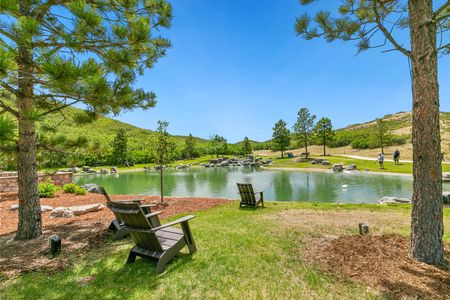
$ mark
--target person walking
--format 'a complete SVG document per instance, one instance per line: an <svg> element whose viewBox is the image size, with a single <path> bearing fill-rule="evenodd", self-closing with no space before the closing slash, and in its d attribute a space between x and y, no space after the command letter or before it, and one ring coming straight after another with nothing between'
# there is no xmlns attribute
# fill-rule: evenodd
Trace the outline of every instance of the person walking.
<svg viewBox="0 0 450 300"><path fill-rule="evenodd" d="M378 154L378 158L377 160L379 164L380 168L380 169L384 169L384 155L381 153Z"/></svg>
<svg viewBox="0 0 450 300"><path fill-rule="evenodd" d="M400 151L397 149L396 149L393 154L393 158L394 162L396 165L399 164L400 155Z"/></svg>

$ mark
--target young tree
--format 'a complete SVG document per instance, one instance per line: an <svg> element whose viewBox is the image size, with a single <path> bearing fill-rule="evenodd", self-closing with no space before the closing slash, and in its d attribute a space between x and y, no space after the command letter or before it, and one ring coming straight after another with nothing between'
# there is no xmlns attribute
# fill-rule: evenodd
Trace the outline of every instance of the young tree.
<svg viewBox="0 0 450 300"><path fill-rule="evenodd" d="M117 130L115 138L114 138L112 146L113 146L112 158L115 163L122 166L127 158L128 153L127 142L126 130L122 128L121 128Z"/></svg>
<svg viewBox="0 0 450 300"><path fill-rule="evenodd" d="M185 153L186 158L191 159L195 157L196 153L196 143L195 138L191 135L193 134L189 134L189 135L185 140L184 155Z"/></svg>
<svg viewBox="0 0 450 300"><path fill-rule="evenodd" d="M163 176L168 164L169 164L174 160L175 154L176 145L173 139L167 131L169 123L165 121L158 121L158 126L155 135L154 139L152 142L152 146L151 150L155 165L155 168L160 175L160 199L162 204L164 202L164 198L163 194L164 190L163 180Z"/></svg>
<svg viewBox="0 0 450 300"><path fill-rule="evenodd" d="M377 119L376 122L375 132L376 142L379 146L381 150L381 152L384 156L384 148L387 144L391 137L389 131L389 130L385 123L382 119Z"/></svg>
<svg viewBox="0 0 450 300"><path fill-rule="evenodd" d="M306 155L306 159L307 158L309 157L308 148L308 139L311 134L312 134L314 127L314 123L316 116L314 115L310 115L309 110L306 108L302 108L298 111L298 115L297 120L293 127L293 130L297 138L301 141L303 141L304 146Z"/></svg>
<svg viewBox="0 0 450 300"><path fill-rule="evenodd" d="M242 144L242 151L241 151L243 155L247 155L252 153L253 149L249 139L247 138L249 137L245 137Z"/></svg>
<svg viewBox="0 0 450 300"><path fill-rule="evenodd" d="M30 239L41 235L41 215L37 184L36 145L36 120L47 114L54 113L76 103L84 103L86 108L100 114L112 113L117 114L123 109L143 108L147 109L155 106L155 94L131 87L139 74L141 76L146 68L151 68L158 59L163 56L170 45L169 41L159 36L159 27L169 27L172 16L172 9L170 4L163 0L107 1L101 0L78 0L68 1L46 0L1 0L0 4L0 112L6 112L17 118L19 127L18 148L19 219L16 239ZM13 98L13 105L1 99L5 95Z"/></svg>
<svg viewBox="0 0 450 300"><path fill-rule="evenodd" d="M411 63L413 107L412 111L413 175L413 203L411 227L410 256L425 263L440 264L444 261L443 238L443 224L442 177L439 120L439 91L437 71L438 56L450 53L450 43L444 40L445 34L450 28L449 22L450 14L450 1L443 2L433 11L433 0L391 0L387 1L375 0L356 1L344 0L339 9L339 17L332 16L331 12L323 10L317 13L314 19L315 25L311 25L311 17L306 13L298 18L295 26L297 33L307 39L323 37L328 41L340 40L349 41L357 41L358 52L372 48L384 46L389 43L394 49L407 57ZM396 30L409 30L409 37L410 50L395 39L394 34ZM312 0L301 0L302 4L306 5L318 1Z"/></svg>
<svg viewBox="0 0 450 300"><path fill-rule="evenodd" d="M325 157L326 153L326 147L328 143L332 138L334 135L334 133L331 121L329 118L324 117L319 120L316 125L314 129L315 134L319 137L323 146L323 154Z"/></svg>
<svg viewBox="0 0 450 300"><path fill-rule="evenodd" d="M273 126L273 150L281 152L281 156L283 159L285 150L290 146L291 138L291 134L284 121L280 119L277 123L276 121L274 128Z"/></svg>

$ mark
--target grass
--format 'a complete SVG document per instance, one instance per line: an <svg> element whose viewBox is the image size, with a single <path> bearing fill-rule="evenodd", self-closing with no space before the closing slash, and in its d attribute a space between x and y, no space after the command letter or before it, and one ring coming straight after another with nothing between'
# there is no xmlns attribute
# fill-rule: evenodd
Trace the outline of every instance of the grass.
<svg viewBox="0 0 450 300"><path fill-rule="evenodd" d="M339 156L330 156L322 157L317 156L311 158L320 158L328 160L332 165L340 163L344 165L355 164L359 170L368 170L374 172L393 173L412 174L412 163L404 162L396 165L392 162L384 161L384 169L380 169L378 162L375 161L350 158ZM275 159L270 167L275 168L285 168L326 169L330 169L332 166L314 165L309 162L296 162L294 157L294 159L282 158L284 159ZM450 172L450 164L442 164L443 172Z"/></svg>
<svg viewBox="0 0 450 300"><path fill-rule="evenodd" d="M196 213L197 217L191 223L193 233L199 251L193 256L188 255L186 248L182 254L168 265L166 272L159 276L155 276L155 264L147 260L139 259L134 264L126 265L125 261L131 245L131 241L110 242L105 249L85 253L84 259L74 262L74 266L53 274L43 271L32 272L4 282L0 286L1 299L130 299L138 298L149 299L203 299L207 298L228 299L306 299L343 298L347 299L378 298L379 296L367 290L365 286L324 273L303 258L305 247L313 235L332 234L341 227L349 234L357 234L356 224L337 226L329 226L328 219L323 217L324 213L350 214L358 219L361 214L370 215L375 220L380 216L402 220L402 224L385 224L384 221L376 225L382 229L408 235L407 227L410 210L408 205L391 206L369 205L342 205L319 203L268 203L266 209L250 210L238 210L234 202L214 209ZM287 218L285 223L280 221L287 212L298 213L306 213L318 219L315 223L300 216L295 220ZM445 210L445 221L450 223L450 209ZM296 221L307 221L299 228L294 226ZM87 284L80 283L85 277L94 279ZM448 233L444 238L448 241L450 237Z"/></svg>

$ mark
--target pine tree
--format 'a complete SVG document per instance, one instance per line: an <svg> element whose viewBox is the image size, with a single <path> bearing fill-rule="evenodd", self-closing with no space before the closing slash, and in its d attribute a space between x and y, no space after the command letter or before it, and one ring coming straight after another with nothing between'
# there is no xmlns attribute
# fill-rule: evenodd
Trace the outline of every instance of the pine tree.
<svg viewBox="0 0 450 300"><path fill-rule="evenodd" d="M155 133L155 136L151 146L152 155L155 163L155 168L160 175L160 199L162 204L164 201L164 197L163 195L164 191L163 176L166 169L169 164L173 161L175 157L175 153L176 145L173 139L170 135L167 130L169 123L165 121L158 121L158 127Z"/></svg>
<svg viewBox="0 0 450 300"><path fill-rule="evenodd" d="M285 150L290 146L291 138L291 134L284 121L280 119L275 125L273 128L273 141L272 139L273 146L273 150L275 151L279 151L281 152L281 156L283 159Z"/></svg>
<svg viewBox="0 0 450 300"><path fill-rule="evenodd" d="M248 137L245 137L243 141L242 148L242 154L245 155L251 154L253 150L252 147L252 146Z"/></svg>
<svg viewBox="0 0 450 300"><path fill-rule="evenodd" d="M302 108L298 111L298 115L297 120L294 126L293 125L293 130L297 139L300 141L302 141L305 149L305 155L307 159L309 157L308 148L308 142L309 138L313 131L314 127L314 122L316 117L315 115L311 115L308 109L306 108Z"/></svg>
<svg viewBox="0 0 450 300"><path fill-rule="evenodd" d="M371 48L380 48L388 44L394 48L385 51L395 50L407 57L411 65L412 85L412 132L413 154L413 205L411 223L411 240L409 254L415 259L432 264L441 264L444 260L443 235L443 218L441 149L439 123L439 89L437 72L438 56L450 53L450 43L444 40L445 34L450 28L450 1L442 2L438 8L433 9L433 0L364 0L360 1L344 0L339 8L336 17L329 11L323 10L318 12L313 19L306 13L298 18L295 25L296 33L306 39L323 37L330 42L335 40L356 41L358 53ZM394 34L402 30L409 30L409 50L395 39ZM301 4L306 5L319 1L311 0L301 0Z"/></svg>
<svg viewBox="0 0 450 300"><path fill-rule="evenodd" d="M36 120L45 115L57 112L67 107L78 103L95 113L104 114L110 113L117 114L123 109L141 108L146 109L155 106L155 93L132 87L138 75L142 75L146 68L151 68L158 59L164 55L171 43L159 35L159 28L170 26L172 15L171 5L163 0L136 0L132 1L78 0L68 1L46 0L1 0L0 8L0 113L6 112L18 120L19 131L18 139L19 217L16 239L30 239L42 235L41 215L37 184L36 141ZM3 101L3 97L13 97L13 104Z"/></svg>
<svg viewBox="0 0 450 300"><path fill-rule="evenodd" d="M113 150L112 155L112 159L116 164L120 165L124 165L125 161L127 158L128 153L127 140L126 130L122 128L121 128L117 130L116 135L114 139L112 144Z"/></svg>
<svg viewBox="0 0 450 300"><path fill-rule="evenodd" d="M384 148L388 143L391 138L388 127L386 126L385 122L381 119L377 119L376 121L375 132L374 132L376 140L376 144L380 147L381 152L384 156Z"/></svg>
<svg viewBox="0 0 450 300"><path fill-rule="evenodd" d="M316 125L314 129L314 132L316 135L320 140L323 146L323 154L325 157L326 153L326 147L329 141L333 138L334 134L333 127L330 119L325 117L319 120Z"/></svg>

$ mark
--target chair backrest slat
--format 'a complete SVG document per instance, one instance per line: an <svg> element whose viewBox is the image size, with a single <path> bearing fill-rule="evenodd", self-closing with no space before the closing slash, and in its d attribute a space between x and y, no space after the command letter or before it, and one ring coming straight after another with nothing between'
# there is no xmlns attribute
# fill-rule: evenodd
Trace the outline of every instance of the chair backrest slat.
<svg viewBox="0 0 450 300"><path fill-rule="evenodd" d="M248 204L253 205L256 203L256 200L252 184L247 184L237 183L238 188L241 199L241 202Z"/></svg>
<svg viewBox="0 0 450 300"><path fill-rule="evenodd" d="M116 202L112 201L108 204L110 208L118 218L120 218L126 227L136 229L141 229L148 230L153 228L149 221L146 217L142 209L138 203L128 202ZM150 232L129 230L130 235L137 246L147 250L162 251L162 247L155 234Z"/></svg>

